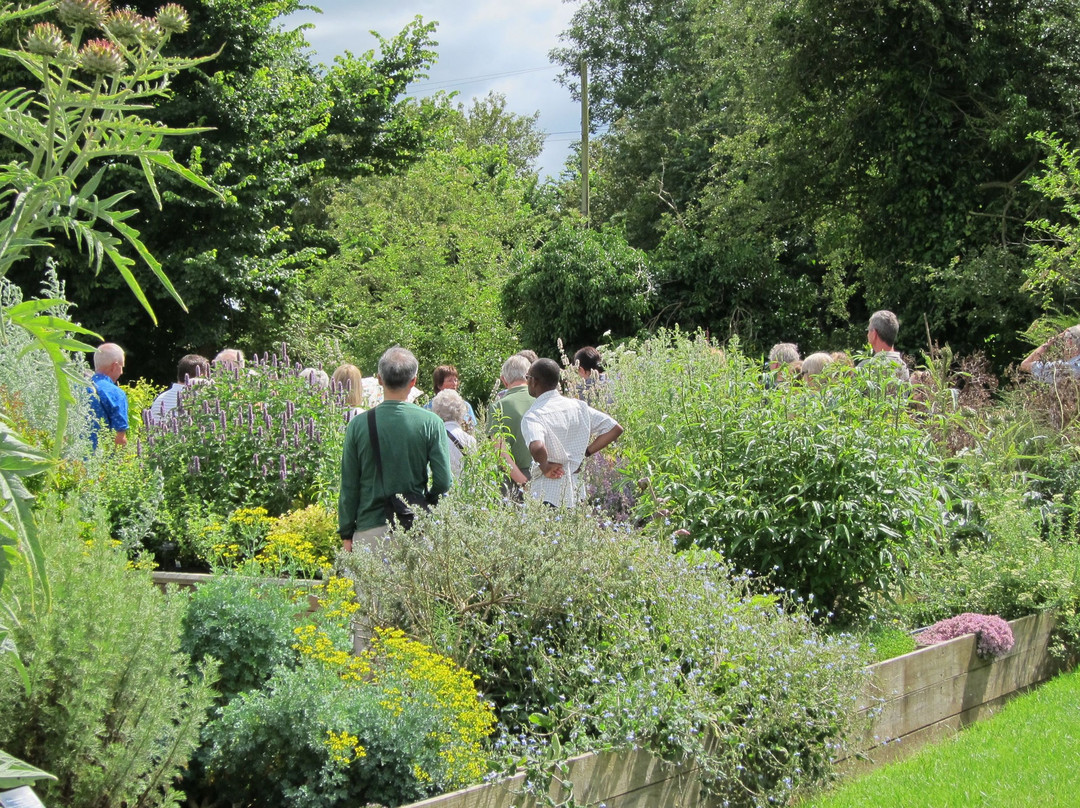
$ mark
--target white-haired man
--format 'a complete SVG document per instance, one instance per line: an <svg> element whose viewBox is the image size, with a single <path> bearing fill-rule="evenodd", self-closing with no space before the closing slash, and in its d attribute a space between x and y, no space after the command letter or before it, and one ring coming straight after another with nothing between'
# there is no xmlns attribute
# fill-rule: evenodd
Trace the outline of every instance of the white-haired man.
<svg viewBox="0 0 1080 808"><path fill-rule="evenodd" d="M128 416L128 405L126 393L116 383L124 371L125 355L123 349L115 343L103 343L94 353L94 362L95 372L92 377L89 392L92 419L90 435L92 446L96 449L98 445L99 433L103 426L113 432L115 445L122 446L127 444Z"/></svg>
<svg viewBox="0 0 1080 808"><path fill-rule="evenodd" d="M340 534L345 552L365 546L377 552L389 528L388 511L395 496L421 498L431 504L448 491L452 480L446 434L442 419L430 411L409 403L409 395L417 379L418 363L412 352L396 345L384 353L378 363L378 379L383 391L383 401L365 414L351 419L346 429L342 459L338 514ZM379 463L376 459L373 433L377 440Z"/></svg>

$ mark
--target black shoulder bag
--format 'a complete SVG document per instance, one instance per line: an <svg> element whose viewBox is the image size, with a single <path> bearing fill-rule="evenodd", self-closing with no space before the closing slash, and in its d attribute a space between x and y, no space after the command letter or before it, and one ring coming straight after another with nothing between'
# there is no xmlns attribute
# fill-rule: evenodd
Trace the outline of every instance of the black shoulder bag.
<svg viewBox="0 0 1080 808"><path fill-rule="evenodd" d="M390 526L398 525L407 532L412 526L415 518L415 507L430 513L430 506L427 500L422 494L406 493L392 493L385 499L383 504L385 517ZM367 411L369 438L376 467L378 485L380 489L384 489L380 447L376 426L375 407Z"/></svg>

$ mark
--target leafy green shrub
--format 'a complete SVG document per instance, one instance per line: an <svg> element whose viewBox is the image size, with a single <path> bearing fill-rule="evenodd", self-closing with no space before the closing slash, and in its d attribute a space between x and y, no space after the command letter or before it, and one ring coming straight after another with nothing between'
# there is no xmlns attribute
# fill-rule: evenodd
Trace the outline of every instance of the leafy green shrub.
<svg viewBox="0 0 1080 808"><path fill-rule="evenodd" d="M181 514L198 503L213 502L218 513L226 513L238 507L263 507L272 517L316 499L321 490L333 490L334 469L339 464L347 410L342 407L342 391L332 392L318 387L299 376L300 366L291 364L284 350L280 354L256 359L240 372L214 368L211 384L195 386L183 395L177 416L149 426L142 456L164 474L166 501L170 511Z"/></svg>
<svg viewBox="0 0 1080 808"><path fill-rule="evenodd" d="M17 677L0 677L0 746L59 777L58 782L41 786L46 804L93 808L125 805L170 805L178 803L172 783L198 741L199 729L212 702L212 666L202 666L189 681L187 659L180 651L181 623L186 604L184 597L160 592L145 569L131 566L125 552L109 537L103 516L82 521L78 509L52 498L38 510L52 591L51 609L32 611L22 567L9 576L19 610L14 636L31 682L28 694Z"/></svg>
<svg viewBox="0 0 1080 808"><path fill-rule="evenodd" d="M278 576L302 574L307 577L316 577L331 564L340 546L336 513L318 504L312 504L305 508L292 511L277 518L269 528L264 548L256 555L256 559L267 574Z"/></svg>
<svg viewBox="0 0 1080 808"><path fill-rule="evenodd" d="M1073 524L1046 518L1041 508L1031 506L1021 491L1000 490L986 496L981 505L989 538L962 543L952 550L929 554L921 558L906 582L906 596L898 600L898 611L909 625L922 626L965 612L994 614L1008 620L1043 611L1055 611L1067 618L1080 610L1080 547L1072 536Z"/></svg>
<svg viewBox="0 0 1080 808"><path fill-rule="evenodd" d="M520 324L522 342L543 355L551 355L557 337L569 346L596 345L607 330L617 337L632 336L640 331L651 308L655 291L645 253L629 246L624 236L612 228L596 231L571 222L562 222L538 250L520 250L515 256L520 266L504 289L504 306L512 320Z"/></svg>
<svg viewBox="0 0 1080 808"><path fill-rule="evenodd" d="M889 392L891 384L868 373L839 370L820 387L789 384L770 391L760 384L760 370L734 346L724 355L703 339L673 333L652 338L608 354L612 413L626 430L618 446L631 474L646 481L638 508L639 517L655 519L667 536L676 536L678 547L718 548L737 568L753 570L813 603L822 612L856 612L868 594L884 590L943 529L942 464L926 435L908 421L903 397Z"/></svg>
<svg viewBox="0 0 1080 808"><path fill-rule="evenodd" d="M158 553L165 536L164 482L161 470L142 461L129 446L116 446L109 442L103 442L87 461L87 473L91 483L87 493L100 501L108 516L111 536L120 542L125 551L134 559L142 550Z"/></svg>
<svg viewBox="0 0 1080 808"><path fill-rule="evenodd" d="M554 511L530 500L519 506L498 501L496 485L474 478L457 487L432 515L422 516L409 534L393 535L386 563L361 553L341 557L378 603L378 622L398 624L480 676L486 694L496 702L502 728L495 747L512 759L558 741L563 753L635 744L674 758L695 757L713 779L713 788L734 804L783 799L798 784L825 776L832 751L846 732L861 661L848 639L821 637L797 606L758 592L756 581L735 577L716 553L695 551L673 556L671 549L624 524L611 527L584 509Z"/></svg>
<svg viewBox="0 0 1080 808"><path fill-rule="evenodd" d="M352 583L343 579L332 579L322 591L323 608L297 630L297 647L303 658L297 669L278 668L265 689L235 697L206 730L213 747L206 766L220 795L237 803L265 806L349 806L371 801L393 806L478 781L485 771L486 755L483 743L495 723L490 708L477 696L472 675L395 630L377 630L370 650L358 656L351 654Z"/></svg>
<svg viewBox="0 0 1080 808"><path fill-rule="evenodd" d="M182 648L196 665L208 656L220 662L218 688L225 702L238 693L261 687L278 666L294 666L296 659L293 644L294 617L298 609L286 590L278 585L245 576L223 574L196 588L183 619Z"/></svg>

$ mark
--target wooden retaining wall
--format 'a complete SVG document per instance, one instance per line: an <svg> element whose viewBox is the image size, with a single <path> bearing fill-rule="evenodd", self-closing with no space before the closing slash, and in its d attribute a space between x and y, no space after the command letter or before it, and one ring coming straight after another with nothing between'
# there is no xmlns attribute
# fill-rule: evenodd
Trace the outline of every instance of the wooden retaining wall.
<svg viewBox="0 0 1080 808"><path fill-rule="evenodd" d="M1025 617L1010 623L1016 643L1009 653L991 662L976 655L976 637L969 635L873 665L868 670L869 677L857 708L867 721L865 734L853 746L855 753L841 764L848 772L888 763L992 714L1010 698L1052 677L1063 668L1048 654L1048 641L1055 621L1051 614ZM568 796L559 779L572 783L575 804L595 806L602 802L609 808L711 808L715 804L701 791L694 765L671 765L640 749L621 752L586 755L567 761L562 776L553 779L550 795L556 803ZM415 803L405 808L535 808L537 801L522 793L523 775L493 784L477 786Z"/></svg>
<svg viewBox="0 0 1080 808"><path fill-rule="evenodd" d="M1008 699L1052 677L1065 667L1051 657L1047 649L1054 624L1053 614L1027 616L1010 623L1016 641L1009 653L990 662L977 656L975 635L969 635L869 666L867 683L856 706L866 729L841 764L844 772L855 772L900 759L929 742L938 740L996 712ZM549 795L556 804L571 794L561 783L570 783L576 804L594 806L602 803L609 808L712 808L713 802L701 791L696 765L667 763L641 749L578 756L565 762L558 777L553 778ZM539 803L524 793L524 774L495 783L477 786L417 802L404 808L535 808ZM155 583L194 587L211 576L179 573L154 573Z"/></svg>
<svg viewBox="0 0 1080 808"><path fill-rule="evenodd" d="M1010 652L992 661L981 659L976 652L976 636L969 635L876 664L869 668L870 677L858 705L859 713L869 719L866 731L856 748L859 752L855 766L878 765L904 757L928 742L943 738L974 722L991 716L1011 697L1050 678L1064 667L1048 654L1048 644L1054 625L1054 615L1042 613L1010 622L1015 642Z"/></svg>

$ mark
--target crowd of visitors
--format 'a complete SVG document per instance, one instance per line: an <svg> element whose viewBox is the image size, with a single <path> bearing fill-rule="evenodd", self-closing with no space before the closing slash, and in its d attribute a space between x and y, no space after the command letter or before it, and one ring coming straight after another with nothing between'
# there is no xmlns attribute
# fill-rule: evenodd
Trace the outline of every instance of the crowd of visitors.
<svg viewBox="0 0 1080 808"><path fill-rule="evenodd" d="M452 364L439 365L432 376L433 394L424 408L413 404L423 394L417 385L419 364L412 353L397 345L380 357L376 376L364 377L358 366L343 363L330 375L318 368L304 368L299 374L311 384L339 391L350 416L345 436L339 504L339 531L346 551L356 544L375 547L395 521L407 526L413 508L431 508L461 472L467 455L476 447L477 418L473 406L458 393L459 373ZM513 498L532 497L554 508L572 507L584 499L583 463L621 436L622 426L602 411L608 382L599 350L584 346L574 355L573 368L581 379L561 393L562 370L557 363L526 350L507 358L498 372L501 387L487 410L486 429L505 468L504 492ZM911 382L910 371L895 346L900 325L894 313L882 310L870 316L866 337L873 353L856 367L846 353L819 351L801 358L797 344L782 342L770 349L764 383L771 388L798 380L816 388L839 365L853 372L874 367L888 368L900 385ZM128 406L125 393L117 383L124 369L125 354L117 344L104 343L95 351L90 401L94 420L90 438L96 449L103 428L112 431L115 444L126 444ZM229 347L211 359L188 353L178 361L176 382L156 398L144 415L147 423L159 424L174 415L185 391L210 382L212 366L240 372L245 368L244 352ZM1057 374L1080 375L1080 325L1058 334L1031 353L1019 366L1039 379L1052 379Z"/></svg>

